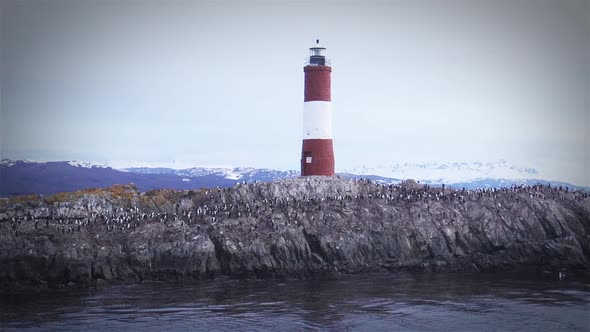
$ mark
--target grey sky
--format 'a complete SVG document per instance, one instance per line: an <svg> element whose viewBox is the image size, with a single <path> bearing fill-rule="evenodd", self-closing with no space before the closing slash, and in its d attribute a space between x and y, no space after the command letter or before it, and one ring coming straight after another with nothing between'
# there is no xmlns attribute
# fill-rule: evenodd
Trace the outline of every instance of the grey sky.
<svg viewBox="0 0 590 332"><path fill-rule="evenodd" d="M590 186L590 39L590 1L384 1L380 2L136 1L54 1L2 1L1 138L3 157L42 160L77 159L94 162L167 164L171 166L227 165L298 169L301 139L304 61L315 38L320 38L333 65L334 139L337 171L358 166L423 161L491 161L502 159L540 169L549 178Z"/></svg>

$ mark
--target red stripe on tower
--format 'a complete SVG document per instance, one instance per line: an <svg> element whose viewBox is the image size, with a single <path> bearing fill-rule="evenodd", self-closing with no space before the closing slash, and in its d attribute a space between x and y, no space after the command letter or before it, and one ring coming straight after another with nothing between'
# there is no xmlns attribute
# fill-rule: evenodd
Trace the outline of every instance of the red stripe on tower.
<svg viewBox="0 0 590 332"><path fill-rule="evenodd" d="M325 48L319 45L319 40L316 40L316 45L310 49L310 54L309 63L304 68L305 77L304 100L303 133L303 139L301 159L301 176L307 176L314 175L333 176L335 165L333 149L332 132L331 80L331 74L332 68L328 66L325 57Z"/></svg>
<svg viewBox="0 0 590 332"><path fill-rule="evenodd" d="M331 101L331 77L330 77L332 69L328 66L316 66L308 65L304 67L305 76L304 99L305 102L312 101Z"/></svg>

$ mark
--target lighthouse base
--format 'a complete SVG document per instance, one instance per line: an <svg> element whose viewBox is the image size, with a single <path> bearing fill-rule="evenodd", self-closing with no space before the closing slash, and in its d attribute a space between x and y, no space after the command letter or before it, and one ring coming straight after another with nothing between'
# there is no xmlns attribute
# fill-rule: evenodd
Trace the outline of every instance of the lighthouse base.
<svg viewBox="0 0 590 332"><path fill-rule="evenodd" d="M334 174L335 165L332 139L308 139L303 140L301 160L301 175L304 176L320 175L327 176L333 176Z"/></svg>

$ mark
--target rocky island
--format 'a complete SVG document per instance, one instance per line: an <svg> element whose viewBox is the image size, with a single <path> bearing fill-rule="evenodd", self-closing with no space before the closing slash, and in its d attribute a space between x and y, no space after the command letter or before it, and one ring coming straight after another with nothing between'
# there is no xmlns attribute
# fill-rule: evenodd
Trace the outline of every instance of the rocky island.
<svg viewBox="0 0 590 332"><path fill-rule="evenodd" d="M349 180L336 177L317 177L311 176L261 183L243 183L230 188L214 188L184 191L158 190L142 193L132 185L119 185L105 189L91 189L48 196L23 196L0 200L0 283L5 287L12 285L92 285L121 281L202 279L220 276L240 277L318 277L377 270L403 271L497 271L527 267L550 273L563 270L590 270L590 196L587 192L543 185L481 190L468 190L460 188L429 187L409 180L397 185L384 185L364 179Z"/></svg>

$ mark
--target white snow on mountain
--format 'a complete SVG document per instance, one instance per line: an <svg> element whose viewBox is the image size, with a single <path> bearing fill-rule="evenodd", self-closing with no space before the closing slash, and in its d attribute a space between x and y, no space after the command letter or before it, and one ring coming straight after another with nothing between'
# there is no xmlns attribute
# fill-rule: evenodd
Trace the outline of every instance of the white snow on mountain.
<svg viewBox="0 0 590 332"><path fill-rule="evenodd" d="M5 158L0 160L0 166L12 167L20 163L22 164L26 164L37 163L36 161L32 161L27 159L23 160L14 160Z"/></svg>
<svg viewBox="0 0 590 332"><path fill-rule="evenodd" d="M166 168L162 167L158 168L146 167L133 167L129 168L120 168L119 171L147 174L173 174L184 177L216 176L235 181L253 181L257 180L262 181L270 181L288 177L296 176L300 173L292 170L290 171L286 171L254 168L250 167L195 167L183 169Z"/></svg>
<svg viewBox="0 0 590 332"><path fill-rule="evenodd" d="M10 167L16 165L16 161L8 159L4 159L0 160L0 165L3 166Z"/></svg>
<svg viewBox="0 0 590 332"><path fill-rule="evenodd" d="M224 168L196 167L193 168L177 170L175 173L182 176L194 176L214 175L226 178L232 180L249 179L263 173L272 179L276 179L288 176L293 176L299 173L292 171L282 171L266 169L260 169L248 167Z"/></svg>
<svg viewBox="0 0 590 332"><path fill-rule="evenodd" d="M370 167L362 166L350 169L345 172L349 173L363 175L377 175L385 177L401 179L414 179L438 184L447 183L455 183L472 181L480 179L527 179L542 178L542 174L536 168L519 166L509 163L505 160L501 160L496 162L482 162L476 161L472 162L426 163L404 163L400 164L384 165L376 167Z"/></svg>
<svg viewBox="0 0 590 332"><path fill-rule="evenodd" d="M92 168L93 165L91 163L76 161L68 161L68 164L75 167Z"/></svg>
<svg viewBox="0 0 590 332"><path fill-rule="evenodd" d="M242 169L243 170L249 170L253 171L256 169L236 168L207 168L196 167L192 168L179 170L176 173L183 176L194 176L215 175L223 177L229 179L234 180L238 180L244 176Z"/></svg>
<svg viewBox="0 0 590 332"><path fill-rule="evenodd" d="M98 165L87 162L75 161L75 160L73 161L68 161L67 163L72 166L77 167L90 168L94 167L101 168L105 168L110 167L105 164L106 165Z"/></svg>

